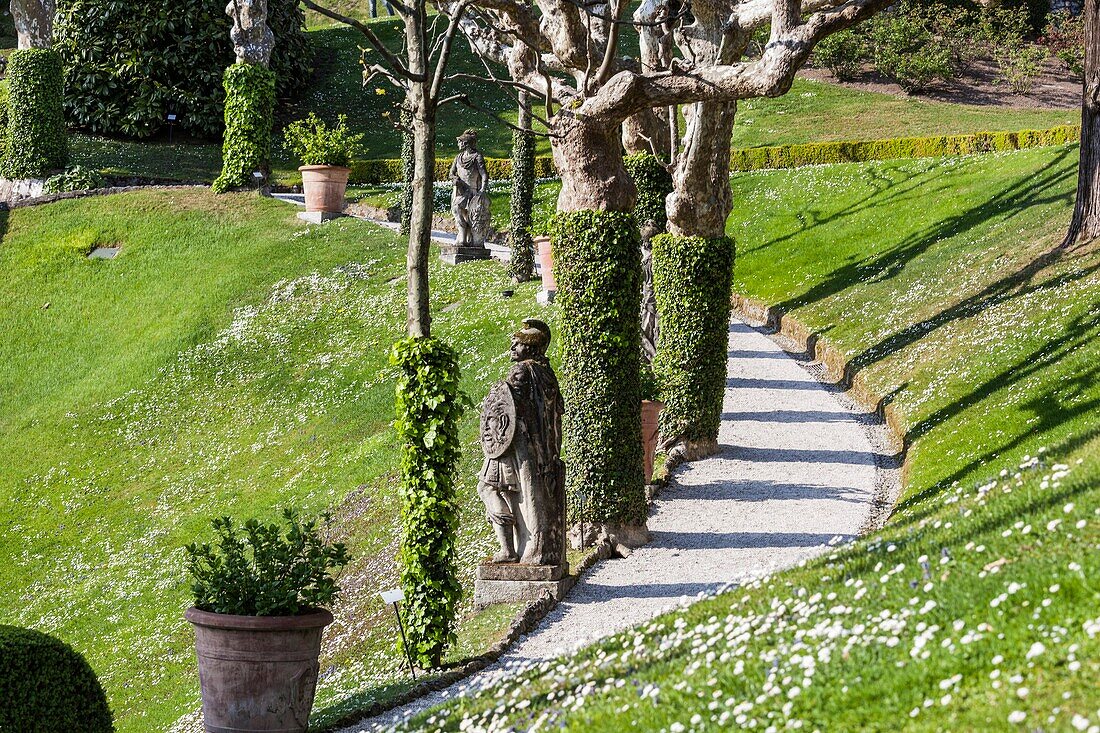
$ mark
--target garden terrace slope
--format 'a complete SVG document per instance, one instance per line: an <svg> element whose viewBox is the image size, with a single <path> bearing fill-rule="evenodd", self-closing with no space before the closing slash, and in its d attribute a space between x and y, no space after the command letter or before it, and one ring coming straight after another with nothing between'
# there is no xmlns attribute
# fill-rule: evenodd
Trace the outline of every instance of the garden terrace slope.
<svg viewBox="0 0 1100 733"><path fill-rule="evenodd" d="M182 546L209 536L209 520L218 515L273 517L279 506L293 506L308 514L333 509L337 537L346 540L356 560L341 577L348 594L327 637L317 711L321 723L408 686L393 644L392 618L375 593L395 584L394 554L398 516L396 438L392 430L395 373L388 363L388 349L404 330L404 248L395 236L353 219L307 228L283 203L251 195L188 190L134 192L0 212L0 299L6 304L0 316L0 461L0 555L9 559L0 570L0 617L56 635L86 655L106 689L120 732L162 731L199 706L192 635L181 615L189 603ZM535 284L520 286L512 300L499 296L508 278L496 262L455 268L432 265L438 335L459 347L464 389L477 401L505 369L507 336L533 305ZM492 543L476 491L476 410L462 421L460 579L471 586L474 566ZM506 628L515 607L476 617L463 627L453 658L480 653ZM113 260L86 257L97 246L122 247Z"/></svg>

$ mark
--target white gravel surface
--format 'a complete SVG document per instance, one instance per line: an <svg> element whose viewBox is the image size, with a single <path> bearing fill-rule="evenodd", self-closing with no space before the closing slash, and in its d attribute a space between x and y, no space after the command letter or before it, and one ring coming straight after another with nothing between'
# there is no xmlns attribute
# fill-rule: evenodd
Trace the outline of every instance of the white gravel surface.
<svg viewBox="0 0 1100 733"><path fill-rule="evenodd" d="M735 321L730 328L727 386L718 455L679 467L670 486L662 493L648 522L653 541L627 558L600 563L541 624L492 667L452 687L346 729L344 733L385 730L409 716L448 699L487 687L525 666L561 654L634 625L719 588L788 567L827 550L831 544L852 538L869 522L877 477L876 458L861 416L844 407L834 395L769 338L746 325Z"/></svg>

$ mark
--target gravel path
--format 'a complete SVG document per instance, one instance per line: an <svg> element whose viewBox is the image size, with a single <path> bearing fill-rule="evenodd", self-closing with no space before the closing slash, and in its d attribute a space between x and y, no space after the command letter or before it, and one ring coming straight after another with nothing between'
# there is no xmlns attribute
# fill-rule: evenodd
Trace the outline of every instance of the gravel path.
<svg viewBox="0 0 1100 733"><path fill-rule="evenodd" d="M866 419L843 406L833 393L763 334L737 321L730 327L728 376L718 455L679 467L648 521L653 541L627 558L600 563L542 623L496 664L466 681L343 731L383 731L406 717L449 698L483 688L529 664L558 655L641 622L720 587L785 568L825 551L831 544L854 537L869 521L877 476L875 453L864 426Z"/></svg>

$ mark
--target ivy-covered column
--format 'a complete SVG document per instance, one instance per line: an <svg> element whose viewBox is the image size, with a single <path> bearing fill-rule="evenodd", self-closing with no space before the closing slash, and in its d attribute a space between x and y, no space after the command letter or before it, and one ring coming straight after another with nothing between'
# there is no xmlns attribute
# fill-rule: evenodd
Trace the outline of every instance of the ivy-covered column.
<svg viewBox="0 0 1100 733"><path fill-rule="evenodd" d="M676 444L679 458L690 460L716 452L725 386L730 303L734 260L734 242L726 237L710 238L662 233L653 239L654 284L661 329L654 369L662 385L665 407L661 416L661 432L666 444Z"/></svg>
<svg viewBox="0 0 1100 733"><path fill-rule="evenodd" d="M582 210L559 214L553 222L551 234L561 316L563 392L566 408L563 422L569 515L575 544L588 544L604 530L626 545L638 545L649 539L645 529L647 506L644 490L640 412L641 405L639 303L642 282L638 229L630 212Z"/></svg>
<svg viewBox="0 0 1100 733"><path fill-rule="evenodd" d="M525 282L531 279L534 273L534 255L531 231L533 199L535 176L535 137L531 127L530 99L526 92L520 93L517 130L513 131L512 164L512 194L510 204L510 225L509 229L510 251L509 274L518 282Z"/></svg>
<svg viewBox="0 0 1100 733"><path fill-rule="evenodd" d="M673 191L673 179L667 169L654 155L647 153L637 153L624 157L624 164L639 191L634 215L641 233L641 257L643 276L641 303L641 348L643 356L649 364L655 358L659 331L659 315L653 284L652 238L666 230L667 220L665 202L667 195Z"/></svg>
<svg viewBox="0 0 1100 733"><path fill-rule="evenodd" d="M212 186L219 193L251 184L254 172L261 172L265 183L270 175L271 142L275 100L275 76L269 67L275 37L267 24L267 0L232 0L226 9L233 22L230 35L238 61L226 70L223 81L226 93L222 173Z"/></svg>
<svg viewBox="0 0 1100 733"><path fill-rule="evenodd" d="M68 162L69 150L63 110L63 65L60 55L50 48L22 48L13 52L9 58L7 71L8 99L7 153L3 165L3 176L10 179L41 178L51 171L64 168Z"/></svg>

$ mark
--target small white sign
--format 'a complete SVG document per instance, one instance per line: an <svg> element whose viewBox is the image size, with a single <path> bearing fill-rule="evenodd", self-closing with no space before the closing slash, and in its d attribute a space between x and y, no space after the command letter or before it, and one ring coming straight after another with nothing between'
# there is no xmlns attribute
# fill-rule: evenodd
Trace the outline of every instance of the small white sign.
<svg viewBox="0 0 1100 733"><path fill-rule="evenodd" d="M402 589L399 588L381 592L380 594L385 604L392 605L400 601L404 601L405 597Z"/></svg>

